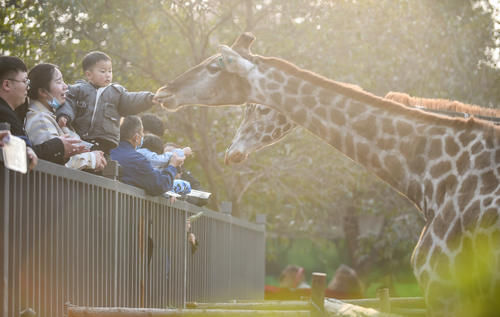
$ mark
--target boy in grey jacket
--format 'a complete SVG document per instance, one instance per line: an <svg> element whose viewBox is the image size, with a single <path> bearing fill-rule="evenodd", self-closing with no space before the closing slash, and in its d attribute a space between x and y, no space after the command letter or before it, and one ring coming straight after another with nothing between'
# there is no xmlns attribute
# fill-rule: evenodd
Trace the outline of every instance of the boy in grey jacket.
<svg viewBox="0 0 500 317"><path fill-rule="evenodd" d="M107 154L118 145L120 137L120 121L121 117L138 114L152 107L154 94L150 92L128 92L123 86L112 83L112 62L110 57L102 52L94 51L87 54L82 61L82 65L87 81L81 80L70 86L66 98L67 102L58 109L56 113L58 123L62 128L70 123L81 138L93 144L92 150L100 150Z"/></svg>

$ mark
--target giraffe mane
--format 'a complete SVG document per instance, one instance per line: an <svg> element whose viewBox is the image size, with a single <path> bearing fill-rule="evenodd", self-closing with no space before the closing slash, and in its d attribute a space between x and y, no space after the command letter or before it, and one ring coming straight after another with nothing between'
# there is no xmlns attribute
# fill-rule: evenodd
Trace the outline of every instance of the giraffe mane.
<svg viewBox="0 0 500 317"><path fill-rule="evenodd" d="M332 89L355 100L365 103L369 103L375 106L397 113L406 114L412 112L411 116L416 119L420 119L429 123L448 126L455 126L459 129L468 129L475 128L484 130L487 135L491 135L500 139L500 126L496 126L491 122L470 117L466 119L454 117L450 117L438 114L426 112L410 107L396 101L380 97L366 91L360 87L355 85L339 82L325 77L308 70L302 69L285 60L275 57L266 57L258 55L251 55L252 61L258 65L263 64L272 66L300 78L308 81L317 86L330 90Z"/></svg>
<svg viewBox="0 0 500 317"><path fill-rule="evenodd" d="M428 109L443 110L447 110L457 112L462 112L467 113L472 115L476 115L489 116L499 118L500 116L500 109L488 108L484 108L477 105L466 104L458 101L443 99L422 98L418 97L413 97L405 93L397 92L389 92L385 97L386 99L390 99L406 105L413 106L421 106Z"/></svg>

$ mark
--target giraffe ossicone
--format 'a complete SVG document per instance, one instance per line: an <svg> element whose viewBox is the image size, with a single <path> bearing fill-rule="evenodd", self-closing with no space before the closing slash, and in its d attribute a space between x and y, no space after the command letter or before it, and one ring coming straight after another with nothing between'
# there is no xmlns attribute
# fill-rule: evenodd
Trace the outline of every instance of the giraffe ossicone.
<svg viewBox="0 0 500 317"><path fill-rule="evenodd" d="M166 109L175 110L185 105L241 105L247 102L269 106L319 137L379 177L410 200L426 217L426 223L411 260L415 276L424 294L431 315L467 316L495 314L500 310L500 169L500 127L475 119L452 119L414 109L307 71L280 59L250 54L250 45L254 37L245 33L231 48L223 48L221 52L192 68L158 91L157 97ZM222 57L227 67L221 68L217 60ZM228 56L233 61L226 63Z"/></svg>

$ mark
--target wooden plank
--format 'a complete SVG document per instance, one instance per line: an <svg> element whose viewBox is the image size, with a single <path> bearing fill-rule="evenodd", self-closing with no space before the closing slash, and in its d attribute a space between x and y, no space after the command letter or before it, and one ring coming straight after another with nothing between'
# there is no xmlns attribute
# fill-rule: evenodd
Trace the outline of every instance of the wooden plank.
<svg viewBox="0 0 500 317"><path fill-rule="evenodd" d="M306 310L292 311L284 311L244 310L208 309L162 309L144 308L104 307L81 307L73 306L68 308L68 317L153 317L198 317L203 316L214 317L218 316L227 317L229 316L234 317L266 316L275 317L310 317L310 312Z"/></svg>

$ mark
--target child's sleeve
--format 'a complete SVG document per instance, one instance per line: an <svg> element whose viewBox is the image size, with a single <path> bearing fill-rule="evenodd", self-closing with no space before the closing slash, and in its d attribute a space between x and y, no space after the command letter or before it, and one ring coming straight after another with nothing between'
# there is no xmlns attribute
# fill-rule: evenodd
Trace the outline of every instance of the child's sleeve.
<svg viewBox="0 0 500 317"><path fill-rule="evenodd" d="M68 92L66 94L66 101L56 112L56 120L58 121L60 117L66 117L68 121L67 124L70 124L75 118L77 99L77 88L74 86L69 86Z"/></svg>
<svg viewBox="0 0 500 317"><path fill-rule="evenodd" d="M151 92L128 92L123 86L118 86L121 92L120 95L120 99L118 108L120 115L124 116L135 115L146 110L147 110L153 106L153 100L154 94Z"/></svg>

